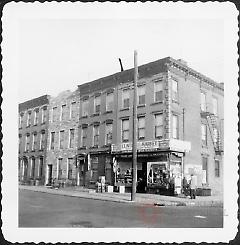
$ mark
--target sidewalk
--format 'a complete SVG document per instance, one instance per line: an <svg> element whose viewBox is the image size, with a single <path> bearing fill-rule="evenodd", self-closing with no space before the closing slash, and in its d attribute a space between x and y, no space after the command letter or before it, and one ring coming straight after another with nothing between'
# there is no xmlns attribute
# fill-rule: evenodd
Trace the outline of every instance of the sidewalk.
<svg viewBox="0 0 240 245"><path fill-rule="evenodd" d="M19 185L19 190L29 190L33 191L59 195L76 197L90 199L108 201L125 203L134 204L140 204L162 206L208 206L223 207L223 197L219 196L197 196L196 199L183 198L179 197L165 196L153 194L137 193L135 202L131 202L131 193L126 193L122 194L114 192L115 193L96 193L95 190L89 189L82 187L70 187L57 189L53 189L45 186L33 186Z"/></svg>

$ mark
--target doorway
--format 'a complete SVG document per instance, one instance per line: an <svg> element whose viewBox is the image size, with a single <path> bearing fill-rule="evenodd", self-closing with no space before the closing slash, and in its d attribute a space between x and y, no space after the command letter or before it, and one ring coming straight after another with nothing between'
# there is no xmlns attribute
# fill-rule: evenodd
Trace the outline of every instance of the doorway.
<svg viewBox="0 0 240 245"><path fill-rule="evenodd" d="M52 183L52 165L47 165L47 178L46 185L51 185Z"/></svg>

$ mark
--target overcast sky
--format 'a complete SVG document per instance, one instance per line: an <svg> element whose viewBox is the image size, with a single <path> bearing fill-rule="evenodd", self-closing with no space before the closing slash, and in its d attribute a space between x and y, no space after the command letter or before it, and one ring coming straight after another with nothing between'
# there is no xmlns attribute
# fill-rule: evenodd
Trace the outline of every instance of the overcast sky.
<svg viewBox="0 0 240 245"><path fill-rule="evenodd" d="M17 71L19 102L21 102L46 94L55 96L62 91L67 89L74 90L80 84L121 71L118 58L122 59L124 69L133 68L133 53L136 48L138 52L138 64L140 65L169 56L177 59L181 58L187 61L189 66L218 82L224 82L223 72L224 48L224 30L223 19L219 17L211 18L202 14L194 15L194 9L170 7L166 10L162 4L147 7L144 16L142 13L144 9L133 8L131 14L124 14L126 9L118 8L117 16L111 17L111 8L104 12L99 5L96 15L91 14L91 8L87 9L79 5L73 16L66 16L56 8L48 8L47 16L42 5L31 5L31 9L28 5L23 8L25 15L18 19L16 31L17 53ZM179 8L181 14L172 15L178 12ZM185 10L186 15L182 15Z"/></svg>

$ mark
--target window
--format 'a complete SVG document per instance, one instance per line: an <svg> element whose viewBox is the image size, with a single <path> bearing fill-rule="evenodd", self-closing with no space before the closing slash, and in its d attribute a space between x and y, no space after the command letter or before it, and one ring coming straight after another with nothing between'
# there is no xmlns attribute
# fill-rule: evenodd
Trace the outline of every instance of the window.
<svg viewBox="0 0 240 245"><path fill-rule="evenodd" d="M106 111L112 111L113 110L113 106L114 94L112 93L108 93L106 97Z"/></svg>
<svg viewBox="0 0 240 245"><path fill-rule="evenodd" d="M31 112L28 112L27 117L27 127L31 125Z"/></svg>
<svg viewBox="0 0 240 245"><path fill-rule="evenodd" d="M218 113L218 103L217 98L213 98L213 111L214 115L217 115Z"/></svg>
<svg viewBox="0 0 240 245"><path fill-rule="evenodd" d="M70 129L69 134L69 148L73 148L74 146L74 132L75 130L74 129Z"/></svg>
<svg viewBox="0 0 240 245"><path fill-rule="evenodd" d="M22 135L20 133L19 138L19 152L20 154L21 147Z"/></svg>
<svg viewBox="0 0 240 245"><path fill-rule="evenodd" d="M99 125L94 125L93 128L93 144L94 146L98 146L99 144Z"/></svg>
<svg viewBox="0 0 240 245"><path fill-rule="evenodd" d="M215 160L215 177L220 177L220 164L219 160Z"/></svg>
<svg viewBox="0 0 240 245"><path fill-rule="evenodd" d="M74 166L73 162L73 158L68 158L68 179L71 180L73 179L73 166Z"/></svg>
<svg viewBox="0 0 240 245"><path fill-rule="evenodd" d="M82 103L82 117L84 117L88 115L88 100L83 100Z"/></svg>
<svg viewBox="0 0 240 245"><path fill-rule="evenodd" d="M52 110L52 122L56 122L57 120L57 107L53 107Z"/></svg>
<svg viewBox="0 0 240 245"><path fill-rule="evenodd" d="M155 117L155 138L163 138L163 115L161 114L156 114Z"/></svg>
<svg viewBox="0 0 240 245"><path fill-rule="evenodd" d="M139 117L138 120L138 139L140 140L145 138L145 117Z"/></svg>
<svg viewBox="0 0 240 245"><path fill-rule="evenodd" d="M203 177L203 183L208 183L208 158L206 157L202 157L202 163Z"/></svg>
<svg viewBox="0 0 240 245"><path fill-rule="evenodd" d="M82 132L81 137L82 135L81 140L81 145L82 147L86 147L87 133L87 129L89 129L85 126L86 127L82 127Z"/></svg>
<svg viewBox="0 0 240 245"><path fill-rule="evenodd" d="M40 177L40 179L43 175L43 157L40 157L39 162L39 172L38 177Z"/></svg>
<svg viewBox="0 0 240 245"><path fill-rule="evenodd" d="M178 101L178 82L177 81L172 79L172 100L174 101Z"/></svg>
<svg viewBox="0 0 240 245"><path fill-rule="evenodd" d="M70 118L73 119L77 117L77 104L75 101L71 103Z"/></svg>
<svg viewBox="0 0 240 245"><path fill-rule="evenodd" d="M53 150L54 150L54 146L55 136L55 132L51 132L51 136L50 145L50 149Z"/></svg>
<svg viewBox="0 0 240 245"><path fill-rule="evenodd" d="M130 104L130 97L129 90L126 90L126 89L122 91L122 107L125 108L129 108Z"/></svg>
<svg viewBox="0 0 240 245"><path fill-rule="evenodd" d="M62 149L64 148L64 131L63 130L59 132L59 148Z"/></svg>
<svg viewBox="0 0 240 245"><path fill-rule="evenodd" d="M129 140L129 119L123 119L122 122L122 142L128 142Z"/></svg>
<svg viewBox="0 0 240 245"><path fill-rule="evenodd" d="M34 125L37 125L38 124L39 112L38 110L35 110L34 115Z"/></svg>
<svg viewBox="0 0 240 245"><path fill-rule="evenodd" d="M30 135L26 135L25 149L25 151L29 151L30 147Z"/></svg>
<svg viewBox="0 0 240 245"><path fill-rule="evenodd" d="M32 137L33 137L32 140L32 149L33 151L36 150L37 146L37 135L35 132Z"/></svg>
<svg viewBox="0 0 240 245"><path fill-rule="evenodd" d="M156 102L163 101L163 83L162 81L158 81L154 83L154 101Z"/></svg>
<svg viewBox="0 0 240 245"><path fill-rule="evenodd" d="M40 137L40 150L43 150L45 145L45 131L42 131Z"/></svg>
<svg viewBox="0 0 240 245"><path fill-rule="evenodd" d="M213 141L215 145L217 144L218 140L218 130L215 126L213 129Z"/></svg>
<svg viewBox="0 0 240 245"><path fill-rule="evenodd" d="M201 93L201 111L205 112L206 110L206 94L202 92Z"/></svg>
<svg viewBox="0 0 240 245"><path fill-rule="evenodd" d="M96 96L94 99L94 113L100 113L100 96Z"/></svg>
<svg viewBox="0 0 240 245"><path fill-rule="evenodd" d="M201 133L202 145L206 146L207 144L207 126L204 124L202 124L201 127Z"/></svg>
<svg viewBox="0 0 240 245"><path fill-rule="evenodd" d="M179 128L178 121L178 117L177 115L173 115L172 118L173 129L172 133L173 133L172 135L174 139L178 139L179 137Z"/></svg>
<svg viewBox="0 0 240 245"><path fill-rule="evenodd" d="M31 170L30 174L31 178L34 178L35 174L35 159L33 156L31 159Z"/></svg>
<svg viewBox="0 0 240 245"><path fill-rule="evenodd" d="M145 86L141 86L137 88L138 100L138 105L144 105L145 103Z"/></svg>
<svg viewBox="0 0 240 245"><path fill-rule="evenodd" d="M112 143L112 130L113 124L111 123L106 123L105 133L106 133L105 137L105 141L107 145Z"/></svg>
<svg viewBox="0 0 240 245"><path fill-rule="evenodd" d="M22 128L23 124L23 116L25 115L21 114L20 113L19 120L19 128Z"/></svg>
<svg viewBox="0 0 240 245"><path fill-rule="evenodd" d="M59 180L63 178L63 160L64 159L60 158L58 160L58 178Z"/></svg>
<svg viewBox="0 0 240 245"><path fill-rule="evenodd" d="M44 107L42 110L42 123L45 123L47 120L47 108Z"/></svg>
<svg viewBox="0 0 240 245"><path fill-rule="evenodd" d="M65 104L61 106L61 121L67 120L67 108L66 104Z"/></svg>

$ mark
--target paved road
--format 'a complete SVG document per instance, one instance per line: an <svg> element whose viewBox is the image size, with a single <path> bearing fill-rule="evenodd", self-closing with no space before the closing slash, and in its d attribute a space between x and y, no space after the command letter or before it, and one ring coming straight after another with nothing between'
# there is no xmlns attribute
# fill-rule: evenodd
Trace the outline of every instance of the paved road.
<svg viewBox="0 0 240 245"><path fill-rule="evenodd" d="M213 207L157 207L146 205L129 204L80 198L55 195L24 190L19 190L19 227L91 227L95 228L102 227L160 227L182 227L186 228L195 227L223 227L223 208Z"/></svg>

